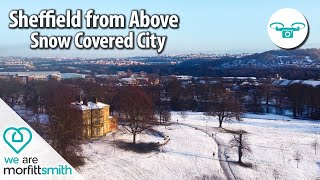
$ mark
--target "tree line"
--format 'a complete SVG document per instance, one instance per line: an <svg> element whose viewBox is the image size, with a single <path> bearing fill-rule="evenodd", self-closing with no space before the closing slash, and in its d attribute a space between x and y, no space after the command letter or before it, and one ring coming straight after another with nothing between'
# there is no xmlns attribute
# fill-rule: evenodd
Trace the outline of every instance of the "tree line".
<svg viewBox="0 0 320 180"><path fill-rule="evenodd" d="M117 117L120 123L128 132L132 134L132 142L136 144L136 135L143 132L156 124L167 125L171 118L171 111L199 111L206 112L206 115L217 116L219 121L219 127L222 127L224 121L228 119L233 119L240 120L244 112L265 113L272 113L283 114L288 108L295 118L305 117L316 119L320 119L319 115L320 109L320 88L307 85L298 84L294 84L287 87L282 87L272 86L272 79L264 79L257 83L227 82L220 79L213 81L208 79L203 82L198 82L193 78L190 83L186 83L175 78L160 78L161 83L157 85L136 86L128 85L119 85L117 81L105 79L97 79L94 81L88 81L84 79L56 81L55 80L45 81L33 81L27 84L22 84L15 81L8 81L0 80L0 97L11 106L24 106L36 114L48 114L48 122L44 125L40 123L32 122L31 124L39 134L43 136L58 152L72 164L81 164L81 147L83 123L75 109L71 108L70 103L76 101L76 97L80 95L87 97L95 97L100 101L109 104L111 109L111 115Z"/></svg>

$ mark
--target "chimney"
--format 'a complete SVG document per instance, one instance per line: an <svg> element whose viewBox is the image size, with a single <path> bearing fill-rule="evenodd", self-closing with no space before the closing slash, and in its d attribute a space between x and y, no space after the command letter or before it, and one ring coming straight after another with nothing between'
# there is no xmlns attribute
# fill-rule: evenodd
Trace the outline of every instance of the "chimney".
<svg viewBox="0 0 320 180"><path fill-rule="evenodd" d="M86 97L84 97L83 100L83 104L87 106L88 106L88 101Z"/></svg>
<svg viewBox="0 0 320 180"><path fill-rule="evenodd" d="M97 104L97 99L94 95L92 98L92 102L96 104Z"/></svg>
<svg viewBox="0 0 320 180"><path fill-rule="evenodd" d="M80 95L76 97L76 101L80 103L82 100L82 96Z"/></svg>

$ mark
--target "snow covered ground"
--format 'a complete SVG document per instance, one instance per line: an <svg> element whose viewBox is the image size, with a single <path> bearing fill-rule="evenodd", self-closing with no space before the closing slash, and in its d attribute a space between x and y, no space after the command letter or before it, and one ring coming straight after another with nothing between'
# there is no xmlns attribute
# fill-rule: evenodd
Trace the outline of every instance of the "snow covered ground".
<svg viewBox="0 0 320 180"><path fill-rule="evenodd" d="M83 146L84 154L87 158L86 163L79 171L86 179L90 179L102 180L106 179L129 180L138 179L136 180L165 179L175 180L188 179L196 179L206 175L210 176L214 174L216 179L225 179L225 177L216 156L214 158L212 153L217 150L217 146L214 140L204 133L193 128L181 125L172 125L166 129L162 126L154 129L162 132L166 135L170 137L170 141L166 145L162 147L160 152L152 152L144 154L140 154L130 151L126 151L113 146L112 142L117 140L132 141L132 136L128 134L124 134L120 131L115 132L99 140L94 141ZM138 142L143 139L143 142L163 142L164 138L146 134L138 135Z"/></svg>
<svg viewBox="0 0 320 180"><path fill-rule="evenodd" d="M247 114L242 122L229 121L223 124L223 128L230 130L244 130L247 132L246 136L250 145L252 152L245 157L244 156L244 161L253 165L253 168L247 168L239 166L235 163L230 163L231 168L237 179L275 179L276 173L278 178L278 179L299 180L308 180L320 178L320 168L319 164L320 160L320 152L319 150L316 156L314 150L311 146L311 143L316 140L320 140L320 123L316 121L295 120L288 117L266 114L268 115L261 115ZM215 134L218 138L223 140L227 149L227 155L230 156L229 161L237 161L237 155L236 151L228 147L228 142L233 138L233 134L216 128L218 126L218 122L216 118L204 116L202 113L189 112L187 118L183 119L178 112L173 112L173 118L177 119L185 124L190 124L201 128L208 131L209 134ZM297 169L297 163L294 159L294 153L300 151L303 156Z"/></svg>
<svg viewBox="0 0 320 180"><path fill-rule="evenodd" d="M18 114L18 115L29 122L34 122L47 123L49 118L47 114L36 114L31 110L23 106L20 106L16 105L11 108Z"/></svg>
<svg viewBox="0 0 320 180"><path fill-rule="evenodd" d="M320 177L320 149L316 156L313 148L312 150L311 143L315 140L320 138L320 123L316 121L304 121L292 119L288 117L267 114L263 115L247 114L242 122L229 121L223 123L223 127L228 130L244 130L248 133L245 135L252 150L252 152L243 158L244 162L252 164L253 168L246 168L234 163L237 159L237 154L235 150L229 148L228 143L233 137L232 131L217 128L218 124L216 117L208 117L199 112L188 112L186 118L182 118L179 112L172 112L172 120L175 124L170 125L167 129L161 126L154 128L170 137L170 141L165 145L160 147L160 151L141 154L121 149L113 145L113 141L132 141L132 135L123 133L121 130L109 134L103 138L83 145L84 154L87 158L84 166L80 168L80 173L87 179L170 179L198 179L204 175L214 176L214 179L226 179L217 156L213 157L212 152L217 153L217 145L214 139L205 134L204 131L211 135L213 134L224 146L231 171L237 179L264 179L262 180L274 179L277 175L277 179L300 180L316 179ZM143 134L138 136L138 141L143 142L155 142L164 143L164 138L150 134ZM297 164L293 156L296 151L300 151L303 156L297 169Z"/></svg>

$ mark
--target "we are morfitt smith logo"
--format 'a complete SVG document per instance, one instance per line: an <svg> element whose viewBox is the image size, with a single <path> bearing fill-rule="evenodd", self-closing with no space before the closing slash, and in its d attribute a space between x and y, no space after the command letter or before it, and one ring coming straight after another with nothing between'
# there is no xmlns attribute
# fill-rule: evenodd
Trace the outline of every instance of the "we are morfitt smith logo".
<svg viewBox="0 0 320 180"><path fill-rule="evenodd" d="M31 142L32 138L32 134L30 130L28 128L24 127L19 128L11 127L5 130L3 134L3 138L5 142L14 152L18 154Z"/></svg>
<svg viewBox="0 0 320 180"><path fill-rule="evenodd" d="M298 11L299 10L289 8L285 8L277 11L273 14L269 20L268 25L268 33L270 38L273 42L275 44L279 47L285 49L292 49L298 47L303 44L308 36L309 30L308 22L307 21L303 14Z"/></svg>

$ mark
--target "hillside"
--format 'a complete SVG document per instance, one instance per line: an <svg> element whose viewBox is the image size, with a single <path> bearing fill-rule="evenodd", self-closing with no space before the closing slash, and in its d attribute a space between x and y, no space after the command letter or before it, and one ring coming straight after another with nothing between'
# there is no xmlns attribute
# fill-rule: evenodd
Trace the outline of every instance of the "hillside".
<svg viewBox="0 0 320 180"><path fill-rule="evenodd" d="M210 59L206 58L201 58L184 61L175 66L177 72L197 76L252 76L263 77L278 74L288 78L319 78L320 68L320 49L302 49L300 50L294 50L290 51L284 50L275 50L258 53L241 57L227 56L219 58L214 58Z"/></svg>

